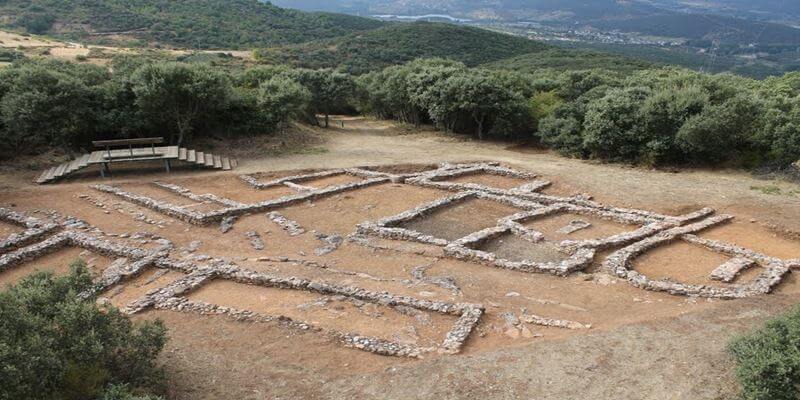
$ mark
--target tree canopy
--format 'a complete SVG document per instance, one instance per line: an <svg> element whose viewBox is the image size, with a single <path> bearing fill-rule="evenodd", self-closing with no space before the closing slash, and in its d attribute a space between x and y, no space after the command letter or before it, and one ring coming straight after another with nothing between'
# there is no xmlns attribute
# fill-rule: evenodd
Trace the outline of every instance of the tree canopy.
<svg viewBox="0 0 800 400"><path fill-rule="evenodd" d="M156 358L166 342L166 330L160 322L145 322L134 325L128 318L112 307L98 307L93 297L79 297L94 284L84 263L78 261L72 264L70 274L64 277L38 272L24 279L17 285L4 288L0 293L0 399L62 399L67 400L116 399L133 400L131 392L152 393L163 385L163 372L156 364Z"/></svg>

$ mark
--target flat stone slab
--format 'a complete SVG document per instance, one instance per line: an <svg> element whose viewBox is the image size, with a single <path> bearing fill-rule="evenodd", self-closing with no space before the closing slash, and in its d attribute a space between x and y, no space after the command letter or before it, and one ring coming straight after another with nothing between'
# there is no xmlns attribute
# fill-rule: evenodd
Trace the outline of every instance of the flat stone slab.
<svg viewBox="0 0 800 400"><path fill-rule="evenodd" d="M743 271L755 265L755 261L745 258L737 257L731 259L714 269L709 276L709 279L730 283Z"/></svg>

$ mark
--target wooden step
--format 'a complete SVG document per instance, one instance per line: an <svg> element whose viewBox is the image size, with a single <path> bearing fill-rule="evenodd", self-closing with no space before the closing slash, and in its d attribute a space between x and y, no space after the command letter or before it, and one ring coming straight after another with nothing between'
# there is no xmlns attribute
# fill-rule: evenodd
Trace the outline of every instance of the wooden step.
<svg viewBox="0 0 800 400"><path fill-rule="evenodd" d="M205 160L204 153L201 151L197 151L196 154L196 164L200 165L204 165L205 164Z"/></svg>
<svg viewBox="0 0 800 400"><path fill-rule="evenodd" d="M89 161L91 157L91 154L85 154L79 158L79 168L84 168L88 166L89 165Z"/></svg>
<svg viewBox="0 0 800 400"><path fill-rule="evenodd" d="M222 168L224 171L231 170L231 166L230 159L227 157L222 157L221 160Z"/></svg>
<svg viewBox="0 0 800 400"><path fill-rule="evenodd" d="M40 176L36 181L38 183L45 183L52 179L52 176L55 171L56 167L51 167L43 172Z"/></svg>
<svg viewBox="0 0 800 400"><path fill-rule="evenodd" d="M68 163L63 163L57 167L55 172L54 174L54 178L58 178L62 177L65 173L68 165Z"/></svg>
<svg viewBox="0 0 800 400"><path fill-rule="evenodd" d="M196 151L192 149L193 150L188 150L187 155L187 161L191 163L196 163L197 158L196 157Z"/></svg>
<svg viewBox="0 0 800 400"><path fill-rule="evenodd" d="M80 163L78 159L76 159L68 163L67 171L66 169L65 173L67 174L71 173L80 169Z"/></svg>
<svg viewBox="0 0 800 400"><path fill-rule="evenodd" d="M185 148L179 148L179 151L178 160L185 161L187 160L187 149Z"/></svg>
<svg viewBox="0 0 800 400"><path fill-rule="evenodd" d="M206 153L205 156L205 166L208 167L212 167L214 166L213 155L209 153Z"/></svg>
<svg viewBox="0 0 800 400"><path fill-rule="evenodd" d="M213 166L215 169L219 169L223 167L222 166L221 157L217 155L216 154L213 158Z"/></svg>
<svg viewBox="0 0 800 400"><path fill-rule="evenodd" d="M66 165L64 172L65 175L73 171L76 163L75 160L73 160L65 163Z"/></svg>

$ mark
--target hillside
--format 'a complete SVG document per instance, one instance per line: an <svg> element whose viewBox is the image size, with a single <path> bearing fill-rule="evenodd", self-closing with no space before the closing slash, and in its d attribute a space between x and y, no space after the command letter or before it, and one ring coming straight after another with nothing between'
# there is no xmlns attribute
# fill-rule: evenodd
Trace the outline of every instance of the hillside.
<svg viewBox="0 0 800 400"><path fill-rule="evenodd" d="M755 2L750 0L725 0L688 2L680 0L647 0L647 2L662 8L685 12L696 12L741 17L790 24L800 24L800 2L796 2L781 0L760 0Z"/></svg>
<svg viewBox="0 0 800 400"><path fill-rule="evenodd" d="M316 41L304 44L264 49L257 52L257 57L263 60L279 63L286 63L309 68L338 68L357 74L379 69L423 57L442 57L461 61L469 66L473 66L528 53L538 52L550 48L549 45L523 38L471 27L439 23L417 22L397 24L378 29L328 40Z"/></svg>
<svg viewBox="0 0 800 400"><path fill-rule="evenodd" d="M645 0L627 1L605 0L586 1L578 0L414 0L400 1L388 0L366 1L338 0L277 0L276 4L307 10L325 10L364 15L408 15L441 14L468 19L476 23L495 21L513 22L518 21L533 21L562 27L566 29L586 28L652 35L662 37L713 40L743 45L756 44L765 45L769 44L794 45L800 44L800 30L784 25L752 20L761 15L765 20L791 21L800 10L796 4L778 5L791 2L777 1L760 1L753 5L743 0L731 0L712 2L687 2L672 0ZM782 19L775 15L781 12L787 18Z"/></svg>
<svg viewBox="0 0 800 400"><path fill-rule="evenodd" d="M493 62L485 65L487 68L510 70L525 73L533 73L537 70L550 68L561 70L585 70L597 68L611 70L622 74L626 74L655 67L652 63L638 59L603 52L587 50L555 48L535 53L525 54Z"/></svg>
<svg viewBox="0 0 800 400"><path fill-rule="evenodd" d="M573 43L558 43L560 47L571 49L584 49L613 58L610 54L618 54L630 60L645 60L653 63L679 66L698 71L713 73L728 72L748 77L762 79L771 76L781 75L787 72L800 70L800 64L797 51L789 51L761 56L757 58L746 58L732 54L726 54L720 50L712 52L699 52L695 49L683 46L663 47L649 45L586 43L575 42ZM533 62L542 62L537 59Z"/></svg>
<svg viewBox="0 0 800 400"><path fill-rule="evenodd" d="M284 9L256 0L106 0L102 1L74 0L0 0L0 26L40 34L47 34L67 39L96 43L137 45L155 43L191 48L239 48L299 43L344 35L359 31L382 27L384 23L370 19L339 14L311 13Z"/></svg>
<svg viewBox="0 0 800 400"><path fill-rule="evenodd" d="M724 16L701 14L664 14L627 19L599 20L591 21L590 26L606 30L619 30L627 32L636 32L644 34L665 37L674 37L698 40L715 41L722 43L744 45L755 43L763 45L800 45L800 29L778 24L754 21Z"/></svg>

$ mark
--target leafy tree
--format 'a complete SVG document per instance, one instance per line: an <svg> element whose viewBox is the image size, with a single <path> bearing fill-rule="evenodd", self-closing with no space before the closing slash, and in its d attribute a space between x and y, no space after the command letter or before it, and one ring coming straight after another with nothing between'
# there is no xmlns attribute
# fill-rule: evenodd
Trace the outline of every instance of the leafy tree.
<svg viewBox="0 0 800 400"><path fill-rule="evenodd" d="M128 318L112 307L98 307L94 298L83 298L78 295L93 287L93 283L84 263L77 261L71 265L71 274L57 279L50 274L38 272L24 279L18 285L8 287L0 293L0 399L100 399L108 385L127 385L137 390L146 391L158 388L163 378L163 373L154 362L166 342L165 327L159 322L147 322L134 326Z"/></svg>
<svg viewBox="0 0 800 400"><path fill-rule="evenodd" d="M800 97L788 98L779 97L773 100L764 114L763 125L755 137L756 142L766 153L766 159L781 166L785 166L800 160Z"/></svg>
<svg viewBox="0 0 800 400"><path fill-rule="evenodd" d="M26 65L18 69L4 73L5 82L0 90L0 118L5 129L5 139L13 146L19 149L33 149L46 144L60 146L66 150L91 135L95 113L91 106L91 91L81 80L62 72L52 70L36 65Z"/></svg>
<svg viewBox="0 0 800 400"><path fill-rule="evenodd" d="M319 70L297 69L291 74L293 79L306 88L311 94L311 100L309 104L310 113L324 115L324 126L329 127L329 116L332 112L345 109L350 104L355 95L356 86L355 81L350 75L327 69Z"/></svg>
<svg viewBox="0 0 800 400"><path fill-rule="evenodd" d="M265 113L269 114L271 120L275 123L283 122L289 119L300 116L307 108L312 98L312 94L304 87L298 83L286 77L274 77L269 80L262 83L259 87L258 103Z"/></svg>
<svg viewBox="0 0 800 400"><path fill-rule="evenodd" d="M761 104L743 96L738 96L718 105L714 105L704 108L702 112L688 119L678 132L676 137L679 144L691 160L707 163L714 163L733 158L751 141L751 137L757 129L760 120L757 116L762 114Z"/></svg>
<svg viewBox="0 0 800 400"><path fill-rule="evenodd" d="M644 146L641 150L641 160L649 164L660 164L666 162L680 162L684 155L676 139L678 133L687 119L702 112L705 107L709 105L709 96L703 89L695 86L690 86L683 88L668 88L653 92L643 103L639 111L639 117L640 131L644 137Z"/></svg>
<svg viewBox="0 0 800 400"><path fill-rule="evenodd" d="M259 65L245 70L236 77L237 86L244 88L257 89L263 83L271 79L281 76L291 76L292 68L284 65Z"/></svg>
<svg viewBox="0 0 800 400"><path fill-rule="evenodd" d="M27 32L35 34L41 34L49 30L55 20L55 19L52 15L45 13L38 12L36 13L26 13L21 15L17 21L17 25L23 27Z"/></svg>
<svg viewBox="0 0 800 400"><path fill-rule="evenodd" d="M163 124L170 129L172 136L171 143L180 146L188 135L195 131L213 115L225 110L231 98L231 85L229 77L208 66L200 64L157 63L143 66L134 73L131 79L133 92L136 97L135 101L144 116L156 126Z"/></svg>
<svg viewBox="0 0 800 400"><path fill-rule="evenodd" d="M506 86L498 79L496 74L486 71L478 70L456 74L434 85L433 89L439 97L429 111L432 118L451 128L460 117L467 117L474 127L476 135L480 140L484 139L484 135L487 131L487 125L511 118L525 110L525 99L518 93Z"/></svg>
<svg viewBox="0 0 800 400"><path fill-rule="evenodd" d="M585 117L584 145L591 154L597 157L615 160L636 160L639 156L644 143L644 138L639 128L638 113L640 105L650 93L649 89L636 87L624 89L612 89L602 98L589 104Z"/></svg>
<svg viewBox="0 0 800 400"><path fill-rule="evenodd" d="M742 389L742 397L747 400L793 400L798 398L800 383L800 307L796 307L784 315L767 322L765 326L746 335L737 338L730 343L728 348L737 361L737 373Z"/></svg>
<svg viewBox="0 0 800 400"><path fill-rule="evenodd" d="M541 120L552 115L554 112L563 102L554 92L550 91L540 92L534 94L530 99L528 103L531 117L532 117L534 125L537 126Z"/></svg>

